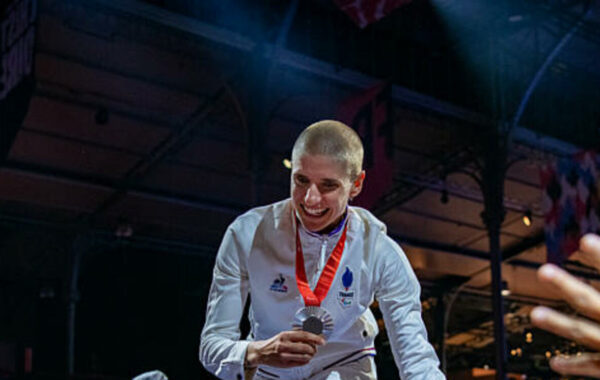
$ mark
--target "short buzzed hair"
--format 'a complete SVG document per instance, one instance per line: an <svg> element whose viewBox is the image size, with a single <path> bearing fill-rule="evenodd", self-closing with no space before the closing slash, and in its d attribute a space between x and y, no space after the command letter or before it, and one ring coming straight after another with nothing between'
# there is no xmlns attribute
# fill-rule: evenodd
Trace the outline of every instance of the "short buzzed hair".
<svg viewBox="0 0 600 380"><path fill-rule="evenodd" d="M343 123L333 120L323 120L312 124L301 133L294 144L292 152L292 162L299 158L302 154L321 155L329 156L340 163L345 169L351 180L355 180L362 170L364 151L362 143L359 136L354 130Z"/></svg>

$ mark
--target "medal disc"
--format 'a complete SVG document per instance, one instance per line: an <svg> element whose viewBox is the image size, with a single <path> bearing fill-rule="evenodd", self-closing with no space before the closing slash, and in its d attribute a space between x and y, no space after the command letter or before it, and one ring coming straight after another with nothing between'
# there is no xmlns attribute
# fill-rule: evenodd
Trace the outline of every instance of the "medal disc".
<svg viewBox="0 0 600 380"><path fill-rule="evenodd" d="M313 333L317 335L321 334L323 331L323 323L319 318L312 316L311 316L304 320L302 326L302 330L305 331Z"/></svg>
<svg viewBox="0 0 600 380"><path fill-rule="evenodd" d="M315 306L310 306L299 309L294 318L294 322L292 324L293 328L297 330L301 330L313 333L318 335L322 334L326 339L330 336L333 330L333 320L330 314L323 308Z"/></svg>

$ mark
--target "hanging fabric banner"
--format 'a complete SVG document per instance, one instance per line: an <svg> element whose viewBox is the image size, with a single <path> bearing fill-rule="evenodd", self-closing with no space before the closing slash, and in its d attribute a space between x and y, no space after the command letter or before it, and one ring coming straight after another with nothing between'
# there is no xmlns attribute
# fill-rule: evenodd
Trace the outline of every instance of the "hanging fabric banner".
<svg viewBox="0 0 600 380"><path fill-rule="evenodd" d="M353 20L361 29L368 25L381 19L395 9L412 1L410 0L334 0L337 6Z"/></svg>
<svg viewBox="0 0 600 380"><path fill-rule="evenodd" d="M342 102L338 110L338 119L350 126L359 134L363 142L365 153L363 165L366 171L366 178L362 192L355 200L353 204L369 209L373 207L380 198L390 190L393 184L393 129L391 87L389 83L381 83L357 95L351 97Z"/></svg>
<svg viewBox="0 0 600 380"><path fill-rule="evenodd" d="M562 158L541 168L540 173L541 183L543 191L542 206L545 217L545 233L547 249L547 261L558 264L562 264L573 253L578 249L579 240L586 232L600 233L600 188L598 184L598 176L600 172L600 157L595 152L585 151L577 154L573 157Z"/></svg>
<svg viewBox="0 0 600 380"><path fill-rule="evenodd" d="M13 140L26 115L34 88L34 51L37 14L37 0L15 0L6 2L2 1L0 7L0 163L6 158Z"/></svg>

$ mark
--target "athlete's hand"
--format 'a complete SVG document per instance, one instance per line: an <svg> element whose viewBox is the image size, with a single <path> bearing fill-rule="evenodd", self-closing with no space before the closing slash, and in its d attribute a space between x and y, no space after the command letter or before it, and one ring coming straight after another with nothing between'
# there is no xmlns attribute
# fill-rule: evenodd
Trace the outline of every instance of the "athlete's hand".
<svg viewBox="0 0 600 380"><path fill-rule="evenodd" d="M580 313L590 319L579 318L565 315L549 308L539 306L533 309L530 315L532 323L536 326L577 342L599 352L600 349L600 294L597 290L575 278L567 272L552 264L544 264L538 271L538 279L554 292L558 294ZM585 353L579 356L563 357L554 357L550 362L551 368L559 373L600 378L600 353ZM571 257L600 270L600 236L589 234L580 239L580 250Z"/></svg>
<svg viewBox="0 0 600 380"><path fill-rule="evenodd" d="M267 340L250 342L247 349L246 356L246 363L251 367L255 367L261 364L277 367L291 367L305 365L313 358L317 351L317 347L325 344L323 337L308 332L295 330L293 331L284 331Z"/></svg>

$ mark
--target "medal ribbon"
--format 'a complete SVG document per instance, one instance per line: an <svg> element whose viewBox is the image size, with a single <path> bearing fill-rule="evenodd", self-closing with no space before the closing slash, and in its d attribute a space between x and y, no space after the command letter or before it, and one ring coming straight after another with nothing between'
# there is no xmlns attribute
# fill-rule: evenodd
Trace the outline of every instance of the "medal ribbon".
<svg viewBox="0 0 600 380"><path fill-rule="evenodd" d="M338 268L345 245L346 238L347 222L342 233L320 276L314 291L310 287L308 283L306 274L302 248L297 223L296 226L296 280L298 288L304 300L306 306L320 306L321 302L326 296L330 288Z"/></svg>

